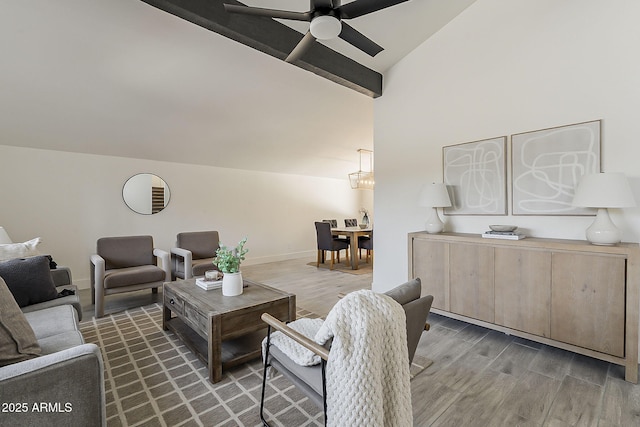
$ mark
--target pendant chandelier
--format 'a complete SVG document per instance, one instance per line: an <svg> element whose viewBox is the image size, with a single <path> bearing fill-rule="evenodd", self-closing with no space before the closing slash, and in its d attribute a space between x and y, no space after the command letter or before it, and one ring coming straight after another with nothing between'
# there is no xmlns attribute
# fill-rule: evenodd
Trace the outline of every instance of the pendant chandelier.
<svg viewBox="0 0 640 427"><path fill-rule="evenodd" d="M352 189L366 189L373 190L374 186L373 157L373 151L365 149L358 149L359 157L359 171L348 174L350 183ZM369 165L368 170L363 170L363 152L366 158L368 155Z"/></svg>

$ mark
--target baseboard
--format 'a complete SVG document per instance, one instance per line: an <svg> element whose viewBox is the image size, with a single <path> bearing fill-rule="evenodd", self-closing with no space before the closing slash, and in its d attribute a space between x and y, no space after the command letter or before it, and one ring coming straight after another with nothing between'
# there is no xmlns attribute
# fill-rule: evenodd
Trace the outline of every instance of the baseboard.
<svg viewBox="0 0 640 427"><path fill-rule="evenodd" d="M280 254L261 257L251 258L243 262L243 265L254 265L296 259L307 258L311 258L315 259L317 253L316 249L311 251L305 251L292 253Z"/></svg>

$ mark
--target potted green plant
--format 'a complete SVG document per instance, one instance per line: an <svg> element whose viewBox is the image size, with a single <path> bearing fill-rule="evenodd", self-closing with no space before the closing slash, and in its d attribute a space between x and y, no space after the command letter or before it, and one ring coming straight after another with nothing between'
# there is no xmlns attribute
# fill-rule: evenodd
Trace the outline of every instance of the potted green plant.
<svg viewBox="0 0 640 427"><path fill-rule="evenodd" d="M244 237L235 248L231 249L221 243L219 248L216 251L216 256L213 260L213 262L223 274L222 285L222 293L226 296L232 296L241 295L243 288L243 281L240 270L241 262L245 260L245 256L249 249L243 248L248 238Z"/></svg>

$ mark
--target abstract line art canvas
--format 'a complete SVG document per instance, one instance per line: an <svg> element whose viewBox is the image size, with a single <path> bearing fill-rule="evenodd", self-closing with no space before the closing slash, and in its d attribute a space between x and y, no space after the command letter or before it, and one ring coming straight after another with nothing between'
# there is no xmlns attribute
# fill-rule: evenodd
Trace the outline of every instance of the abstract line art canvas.
<svg viewBox="0 0 640 427"><path fill-rule="evenodd" d="M443 147L443 161L444 181L450 192L452 207L443 209L446 215L506 215L507 211L506 192L506 136Z"/></svg>
<svg viewBox="0 0 640 427"><path fill-rule="evenodd" d="M594 215L593 210L571 206L576 187L585 174L600 172L600 133L601 123L599 120L512 135L512 215Z"/></svg>

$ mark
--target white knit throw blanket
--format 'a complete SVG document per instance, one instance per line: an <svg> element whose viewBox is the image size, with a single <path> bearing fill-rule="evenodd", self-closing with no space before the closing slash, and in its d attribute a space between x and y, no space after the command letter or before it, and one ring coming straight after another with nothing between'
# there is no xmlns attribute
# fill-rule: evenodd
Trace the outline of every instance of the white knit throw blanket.
<svg viewBox="0 0 640 427"><path fill-rule="evenodd" d="M334 337L326 367L327 425L339 427L349 426L390 427L413 426L405 314L402 306L389 297L369 290L362 290L348 294L335 305L315 337L315 341L321 344Z"/></svg>

